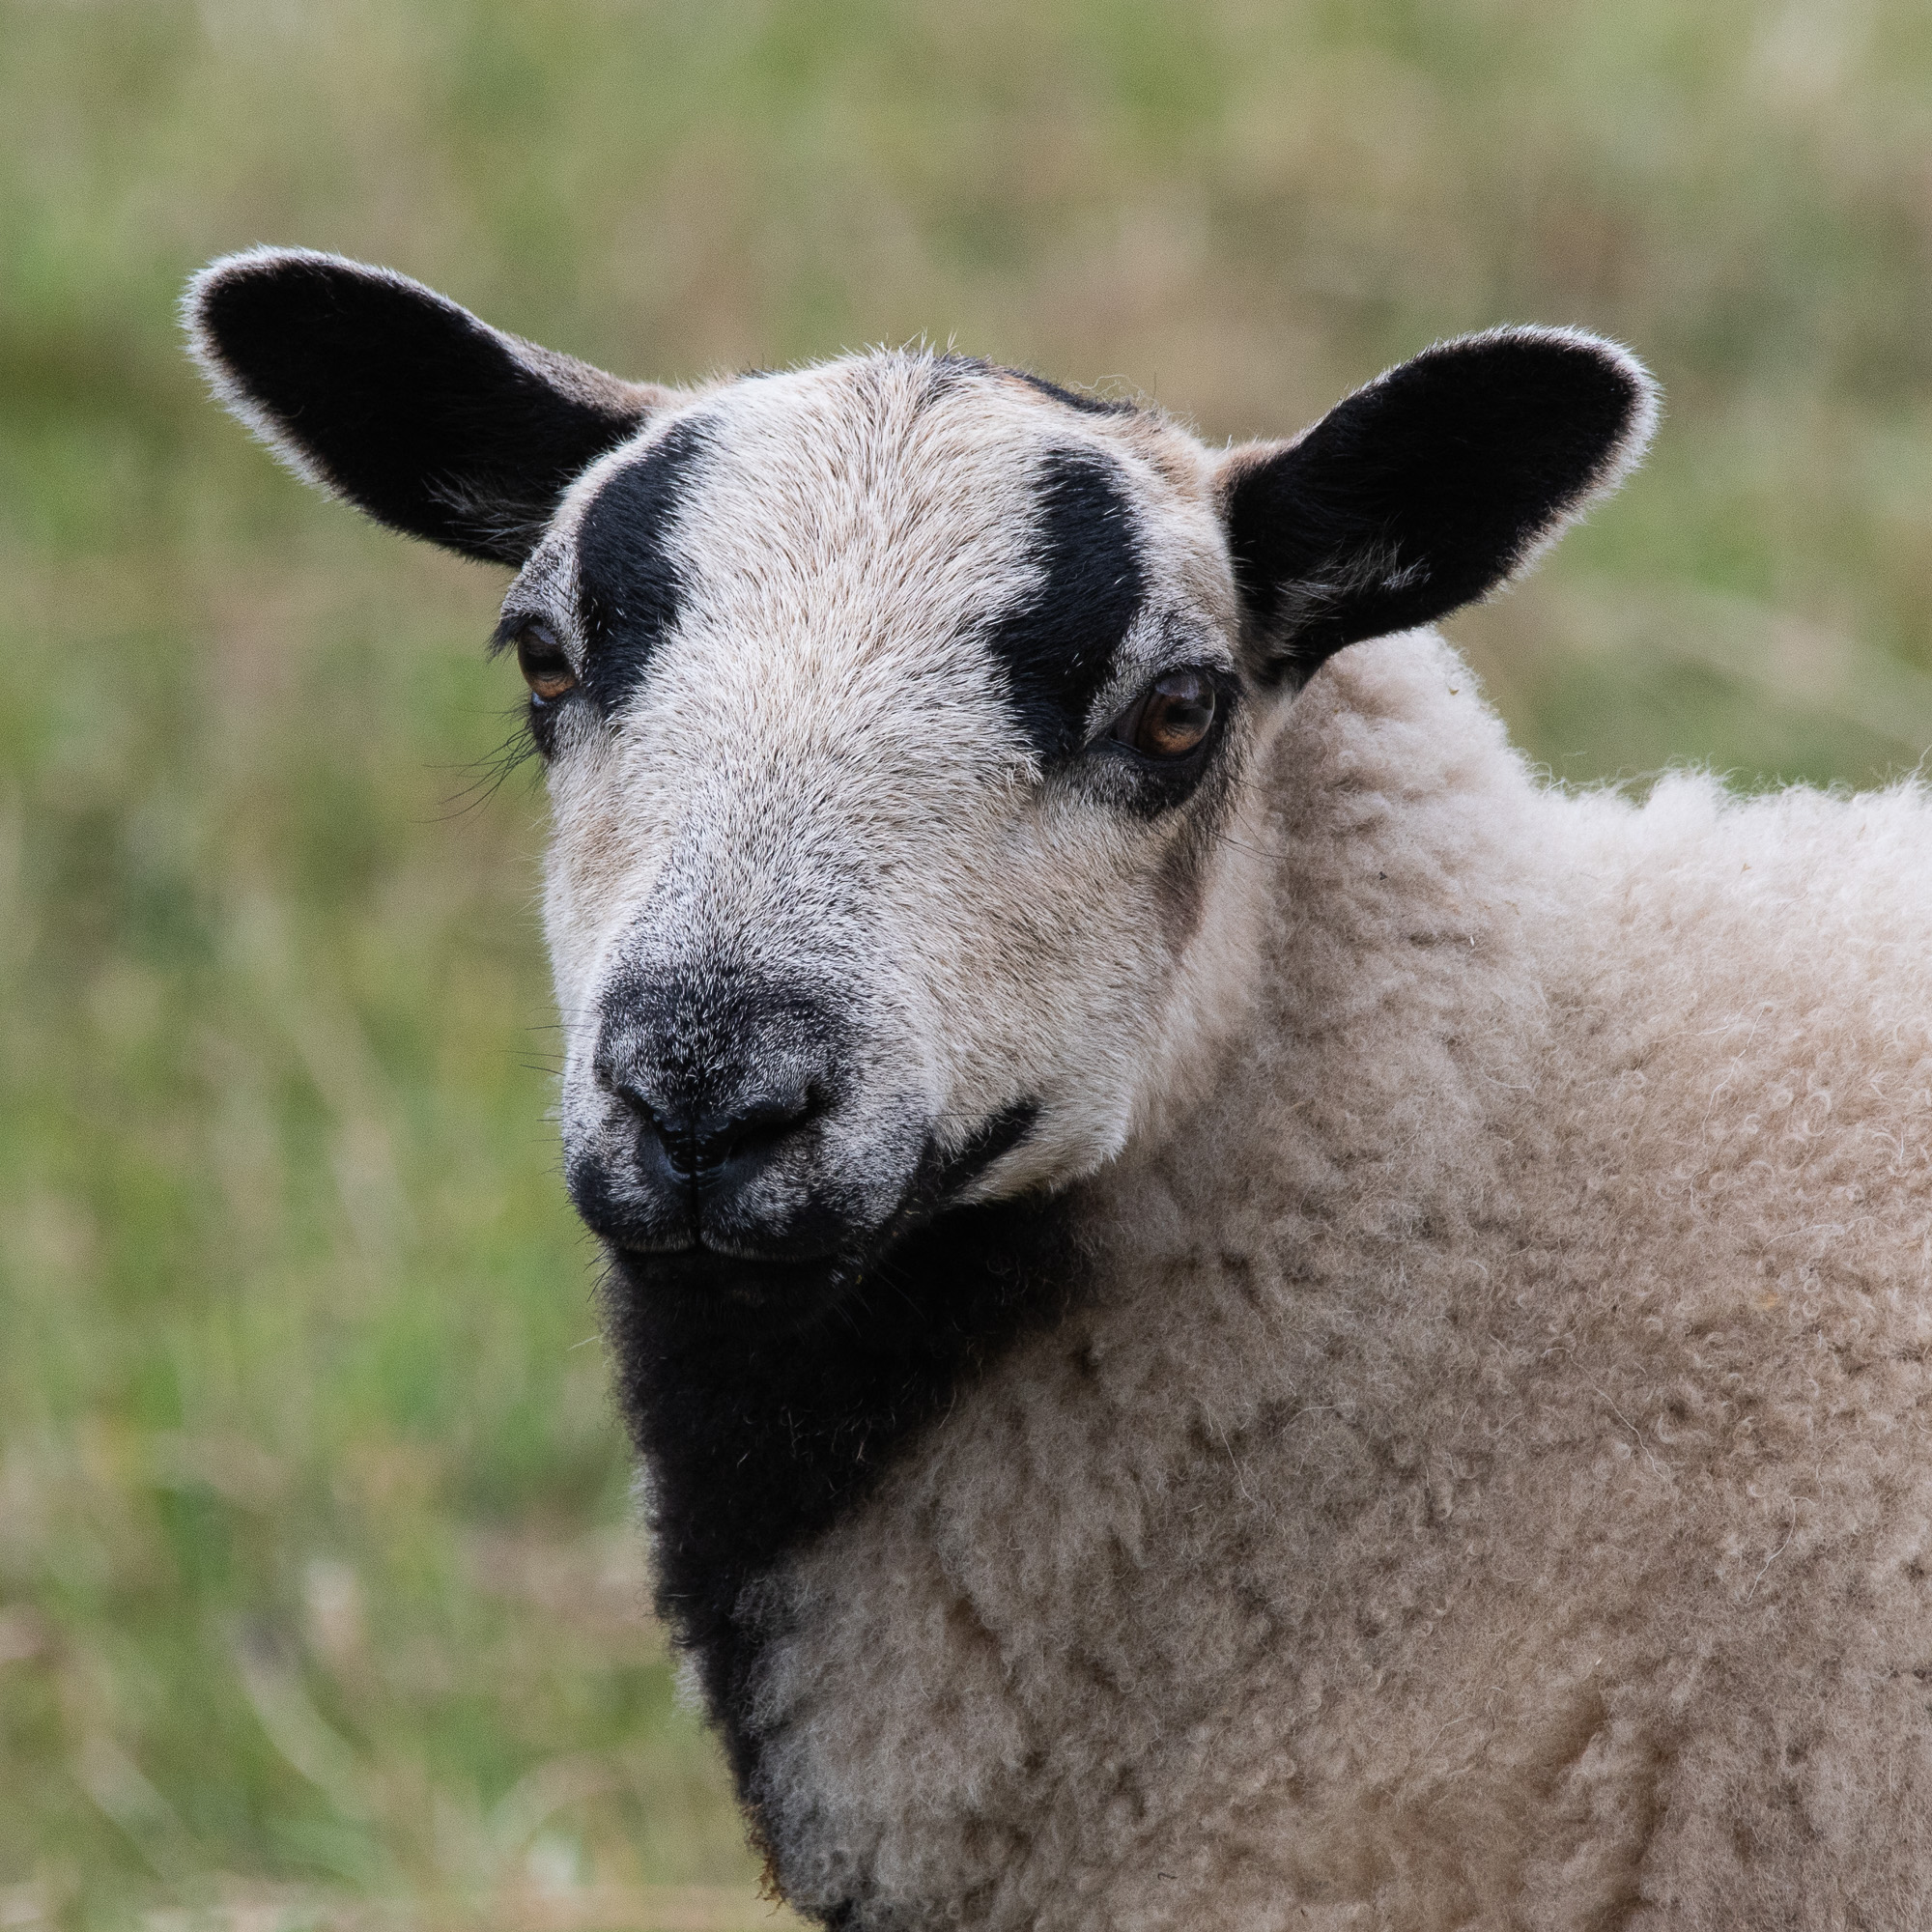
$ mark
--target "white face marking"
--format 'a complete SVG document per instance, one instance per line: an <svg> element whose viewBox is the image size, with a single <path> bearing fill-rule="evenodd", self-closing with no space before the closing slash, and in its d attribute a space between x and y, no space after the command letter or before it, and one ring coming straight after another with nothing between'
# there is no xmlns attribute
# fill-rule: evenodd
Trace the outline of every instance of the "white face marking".
<svg viewBox="0 0 1932 1932"><path fill-rule="evenodd" d="M1226 857L1209 834L1251 724L1238 715L1198 791L1152 810L1121 748L1043 757L1023 727L990 628L1009 609L1047 594L1039 539L1038 477L1056 450L1102 456L1128 507L1145 597L1110 662L1092 666L1070 742L1093 738L1162 671L1201 664L1234 676L1235 599L1205 451L1150 422L1087 417L996 374L886 355L727 386L603 461L574 489L505 607L543 613L589 681L599 652L634 651L625 585L638 558L599 519L604 494L680 427L698 451L680 471L658 527L633 534L676 576L676 621L654 637L608 710L579 696L550 720L554 823L545 912L568 1047L562 1110L568 1152L604 1159L620 1193L637 1122L599 1081L598 1059L634 990L703 981L713 992L639 1021L677 1029L676 1012L719 1013L707 1052L804 1053L784 1027L738 1036L731 983L756 1008L774 987L819 1007L837 1039L794 1084L837 1089L794 1151L755 1182L749 1212L778 1223L830 1188L848 1222L876 1227L895 1210L924 1154L953 1152L1007 1109L1033 1109L1031 1132L966 1186L964 1199L1067 1181L1116 1153L1227 1004L1187 900L1215 890ZM602 639L584 636L584 592L608 607ZM1066 649L1079 656L1081 611L1070 611Z"/></svg>

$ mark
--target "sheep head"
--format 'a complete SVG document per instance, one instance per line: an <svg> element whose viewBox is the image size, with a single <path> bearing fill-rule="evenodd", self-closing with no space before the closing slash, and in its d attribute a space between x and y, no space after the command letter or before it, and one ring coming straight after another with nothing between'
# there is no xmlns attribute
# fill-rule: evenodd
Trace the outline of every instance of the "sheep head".
<svg viewBox="0 0 1932 1932"><path fill-rule="evenodd" d="M1288 701L1328 655L1355 640L1424 623L1494 588L1635 458L1655 416L1649 380L1622 350L1575 332L1509 328L1440 345L1369 384L1294 441L1214 452L1154 412L1080 395L964 356L895 351L677 390L629 384L491 328L411 280L327 256L267 250L215 263L188 292L190 335L219 395L300 472L399 529L514 568L496 642L520 661L554 812L545 913L567 1047L561 1113L572 1197L639 1292L690 1316L805 1324L842 1297L911 1231L970 1203L1066 1186L1198 1090L1243 1007L1257 882L1240 835L1250 776Z"/></svg>

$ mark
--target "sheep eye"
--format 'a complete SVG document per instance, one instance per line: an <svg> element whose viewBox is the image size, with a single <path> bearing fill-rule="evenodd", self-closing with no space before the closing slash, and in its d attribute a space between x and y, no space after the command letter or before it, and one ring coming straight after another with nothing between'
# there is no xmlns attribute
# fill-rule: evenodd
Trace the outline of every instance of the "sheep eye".
<svg viewBox="0 0 1932 1932"><path fill-rule="evenodd" d="M1183 757L1200 747L1213 724L1217 702L1216 688L1204 670L1190 667L1171 671L1156 679L1117 721L1109 735L1151 758L1172 760Z"/></svg>
<svg viewBox="0 0 1932 1932"><path fill-rule="evenodd" d="M515 645L519 668L530 690L533 702L541 706L554 701L568 694L577 684L576 674L554 634L542 622L530 622L516 633Z"/></svg>

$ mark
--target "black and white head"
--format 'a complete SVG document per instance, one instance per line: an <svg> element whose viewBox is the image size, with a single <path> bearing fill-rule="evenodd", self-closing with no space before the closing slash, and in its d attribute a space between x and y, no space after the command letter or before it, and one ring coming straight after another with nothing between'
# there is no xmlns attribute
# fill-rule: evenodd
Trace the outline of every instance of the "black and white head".
<svg viewBox="0 0 1932 1932"><path fill-rule="evenodd" d="M1441 344L1370 384L1293 441L1213 451L1160 416L956 355L886 352L681 391L629 384L495 330L413 281L325 255L265 250L213 264L186 298L194 349L223 400L301 473L401 530L513 569L497 640L521 666L554 811L546 918L567 1043L562 1110L569 1180L580 1211L647 1292L680 1307L792 1325L829 1305L913 1229L960 1205L1065 1184L1099 1166L1193 1086L1240 1009L1250 943L1235 824L1250 773L1293 696L1328 656L1357 640L1424 624L1501 583L1635 459L1655 418L1651 384L1624 351L1581 333L1513 327Z"/></svg>

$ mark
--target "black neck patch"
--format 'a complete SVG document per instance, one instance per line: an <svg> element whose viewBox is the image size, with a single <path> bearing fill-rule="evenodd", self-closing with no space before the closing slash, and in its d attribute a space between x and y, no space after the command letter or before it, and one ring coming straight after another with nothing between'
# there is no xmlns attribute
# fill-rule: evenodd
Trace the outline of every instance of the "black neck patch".
<svg viewBox="0 0 1932 1932"><path fill-rule="evenodd" d="M1078 1251L1065 1203L1025 1199L952 1209L904 1238L838 1307L802 1331L681 1321L633 1274L632 1261L617 1254L604 1295L621 1406L649 1473L661 1614L696 1660L742 1791L749 1791L754 1751L746 1704L762 1632L740 1619L743 1589L860 1503L918 1431L1028 1330L1052 1318L1076 1293Z"/></svg>
<svg viewBox="0 0 1932 1932"><path fill-rule="evenodd" d="M675 423L647 451L613 474L600 489L582 516L577 540L580 613L586 644L583 690L607 716L620 708L636 689L661 640L676 626L685 596L683 565L669 538L677 510L711 444L704 424L688 418Z"/></svg>
<svg viewBox="0 0 1932 1932"><path fill-rule="evenodd" d="M1079 749L1092 702L1147 594L1147 577L1130 504L1116 464L1097 450L1061 448L1046 455L1036 477L1034 550L1041 580L1021 605L992 623L985 641L1005 674L1021 729L1043 758L1054 759Z"/></svg>

